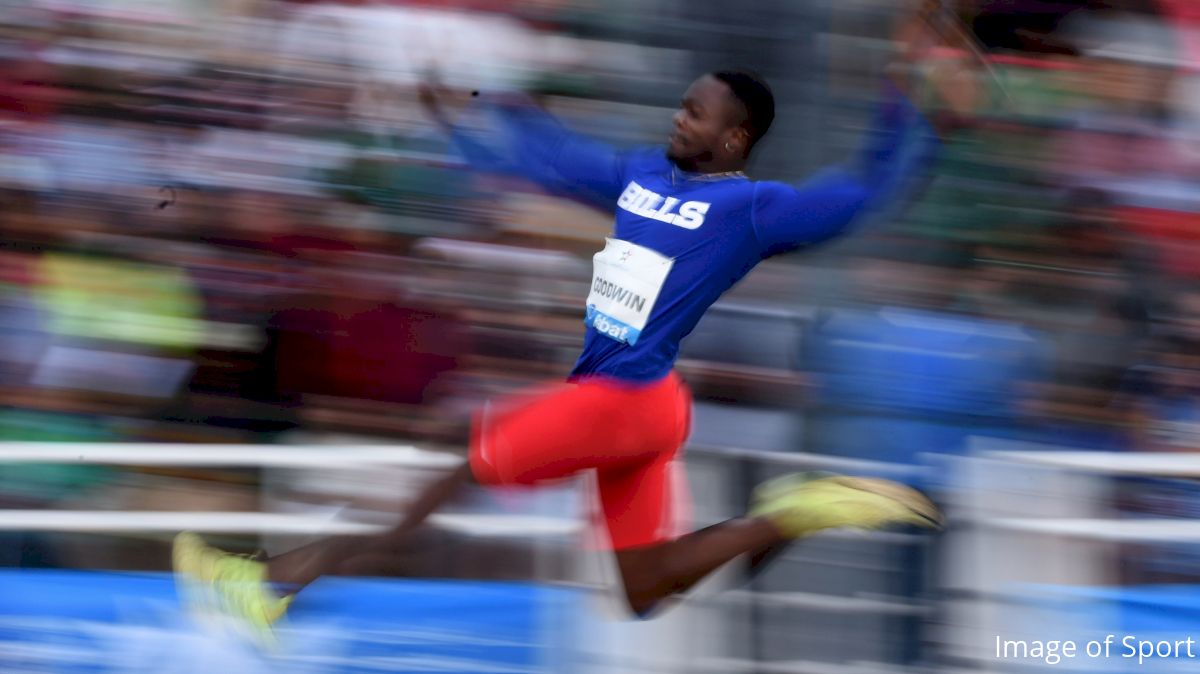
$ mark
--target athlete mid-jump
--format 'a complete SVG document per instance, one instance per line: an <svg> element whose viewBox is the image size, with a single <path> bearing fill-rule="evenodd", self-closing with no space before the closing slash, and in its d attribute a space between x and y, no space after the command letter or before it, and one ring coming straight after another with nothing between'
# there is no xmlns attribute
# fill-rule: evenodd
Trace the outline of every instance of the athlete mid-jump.
<svg viewBox="0 0 1200 674"><path fill-rule="evenodd" d="M673 369L681 340L691 332L707 309L762 259L839 236L862 214L892 197L906 178L918 175L937 141L930 125L901 91L908 84L890 80L864 151L853 165L825 172L800 186L749 179L742 171L755 146L767 132L775 115L773 95L763 80L744 72L714 72L700 77L685 92L667 145L623 152L573 134L539 108L510 100L479 99L500 119L500 131L482 143L455 128L435 91L426 89L423 98L433 116L455 138L461 151L481 169L521 174L551 190L606 205L616 214L612 233L594 259L593 280L584 306L587 329L582 352L567 382L485 407L473 421L468 460L449 476L429 487L411 506L400 524L380 535L333 537L264 561L220 552L187 532L177 537L174 560L183 577L207 586L227 609L266 631L282 615L298 590L324 574L369 573L373 563L399 556L417 526L464 483L524 486L595 470L606 527L630 608L640 616L740 555L759 553L819 530L838 527L876 528L893 523L936 525L940 514L928 499L908 487L878 479L792 476L759 486L748 515L680 536L674 519L681 494L673 477L690 425L691 398L687 387ZM905 58L913 58L920 37L936 36L922 16L915 17Z"/></svg>

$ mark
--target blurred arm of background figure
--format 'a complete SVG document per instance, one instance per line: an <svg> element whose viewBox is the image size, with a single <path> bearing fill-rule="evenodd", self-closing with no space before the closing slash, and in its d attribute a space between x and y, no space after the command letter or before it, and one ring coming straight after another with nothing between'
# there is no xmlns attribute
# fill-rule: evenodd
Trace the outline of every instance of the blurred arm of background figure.
<svg viewBox="0 0 1200 674"><path fill-rule="evenodd" d="M975 115L987 99L980 72L988 70L981 51L963 26L943 8L942 0L921 0L917 10L901 17L893 36L898 53L886 70L889 78L920 106L934 128L942 135L961 122Z"/></svg>

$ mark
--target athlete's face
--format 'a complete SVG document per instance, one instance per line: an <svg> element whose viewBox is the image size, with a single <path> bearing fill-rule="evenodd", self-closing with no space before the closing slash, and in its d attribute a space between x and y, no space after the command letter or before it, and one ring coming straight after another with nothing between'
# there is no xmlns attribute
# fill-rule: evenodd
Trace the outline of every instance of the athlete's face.
<svg viewBox="0 0 1200 674"><path fill-rule="evenodd" d="M686 166L702 162L710 162L717 158L744 157L749 137L742 125L746 118L744 106L734 97L727 84L709 75L705 75L695 81L685 93L679 110L675 113L672 133L669 137L668 157Z"/></svg>

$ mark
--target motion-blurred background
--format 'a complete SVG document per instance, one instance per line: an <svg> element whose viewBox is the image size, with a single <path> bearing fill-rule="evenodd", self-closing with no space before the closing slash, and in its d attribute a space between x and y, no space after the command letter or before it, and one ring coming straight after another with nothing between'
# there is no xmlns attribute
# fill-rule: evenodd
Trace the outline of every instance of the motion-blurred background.
<svg viewBox="0 0 1200 674"><path fill-rule="evenodd" d="M728 66L754 68L774 85L780 113L752 168L752 177L795 181L852 153L872 109L895 20L913 7L894 0L431 0L325 3L273 0L0 0L0 440L0 638L0 672L275 671L760 671L764 672L1013 671L1041 661L997 659L993 639L1083 639L1094 632L1187 636L1200 560L1196 448L1200 448L1200 10L1192 0L972 0L954 8L990 53L989 101L976 116L958 120L921 192L855 236L815 251L768 261L717 305L685 345L680 368L698 396L689 460L697 526L739 513L752 484L783 471L810 468L893 475L930 489L950 510L952 526L938 540L906 533L823 537L794 548L765 575L712 599L696 599L659 624L604 627L572 588L584 585L574 525L586 519L574 486L540 494L472 495L421 541L401 574L555 581L548 585L368 581L327 584L294 620L307 646L274 664L214 639L174 612L171 584L164 572L171 530L194 527L237 549L285 549L311 535L381 523L454 452L454 426L486 399L567 373L578 351L590 264L611 218L518 182L471 173L416 105L415 85L434 70L453 89L527 89L575 128L620 145L662 142L680 94L699 73ZM1116 656L1057 664L1093 672L1134 666ZM389 458L360 465L372 445ZM1187 668L1178 658L1144 666Z"/></svg>

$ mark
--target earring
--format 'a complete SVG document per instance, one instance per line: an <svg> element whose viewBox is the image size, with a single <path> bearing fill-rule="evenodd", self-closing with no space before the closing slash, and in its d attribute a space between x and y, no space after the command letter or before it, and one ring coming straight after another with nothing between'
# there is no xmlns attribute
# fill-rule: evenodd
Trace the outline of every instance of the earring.
<svg viewBox="0 0 1200 674"><path fill-rule="evenodd" d="M730 144L731 143L726 142L724 146L727 152L728 151L732 151L733 149Z"/></svg>

